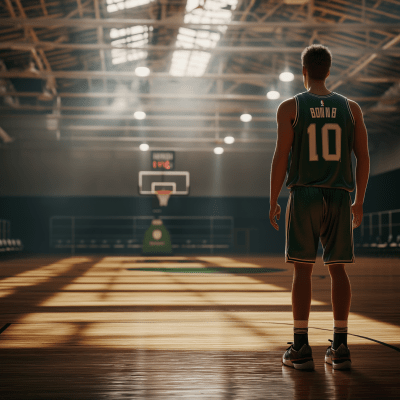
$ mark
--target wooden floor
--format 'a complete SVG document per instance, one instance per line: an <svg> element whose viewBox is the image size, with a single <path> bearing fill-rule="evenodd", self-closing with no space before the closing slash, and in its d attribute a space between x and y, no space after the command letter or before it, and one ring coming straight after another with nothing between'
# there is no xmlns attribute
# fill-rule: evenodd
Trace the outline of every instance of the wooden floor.
<svg viewBox="0 0 400 400"><path fill-rule="evenodd" d="M143 257L83 256L69 257L33 256L0 260L0 399L289 399L400 399L400 260L396 258L376 258L356 257L356 263L347 267L353 290L348 342L354 365L352 371L334 371L324 363L324 353L333 335L330 299L330 280L327 269L318 257L313 274L313 297L309 327L309 337L316 367L312 372L297 371L281 365L281 358L293 333L291 305L292 264L284 263L284 255L277 257L253 257L215 256L147 258Z"/></svg>

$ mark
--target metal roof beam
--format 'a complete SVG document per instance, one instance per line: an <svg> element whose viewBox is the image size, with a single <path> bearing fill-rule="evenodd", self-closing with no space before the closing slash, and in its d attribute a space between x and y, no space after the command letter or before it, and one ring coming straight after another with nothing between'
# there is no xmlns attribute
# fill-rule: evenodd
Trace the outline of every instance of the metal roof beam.
<svg viewBox="0 0 400 400"><path fill-rule="evenodd" d="M124 121L138 121L133 115L118 115L114 114L110 115L103 114L98 115L80 114L72 115L65 114L57 115L49 114L44 116L36 114L24 114L25 117L29 117L29 119L42 119L44 118L52 120L58 119L59 120L106 120L113 121L111 120ZM154 121L158 120L163 121L215 121L215 113L207 115L205 113L188 115L186 112L185 115L164 115L166 114L158 115L146 115L146 121ZM276 122L276 116L264 117L259 117L257 116L252 118L252 122ZM223 116L219 115L219 121L238 121L239 119L238 115L232 116ZM6 115L8 116L2 120L9 119L21 119L21 115Z"/></svg>
<svg viewBox="0 0 400 400"><path fill-rule="evenodd" d="M42 60L45 66L47 72L51 72L52 70L51 66L49 62L43 49L39 49L37 50L32 48L31 52L37 62L39 68L42 73L44 69L41 61ZM28 18L20 1L21 0L14 0L16 3L20 14L23 20L27 20ZM48 89L51 90L53 95L57 95L56 84L51 78L48 82ZM34 42L38 42L39 40L33 28L29 26L27 30L31 37ZM6 3L12 8L11 0L6 0ZM41 57L41 60L38 56L37 53L39 53Z"/></svg>
<svg viewBox="0 0 400 400"><path fill-rule="evenodd" d="M110 141L115 142L119 141L128 142L175 142L198 143L214 143L218 142L219 143L223 142L223 140L217 140L214 138L189 138L183 137L181 138L165 137L103 137L79 136L67 137L61 137L60 140L63 141L75 140L80 141ZM277 139L263 139L241 138L235 138L235 143L268 143L275 144Z"/></svg>
<svg viewBox="0 0 400 400"><path fill-rule="evenodd" d="M269 32L271 28L275 29L279 28L286 29L305 29L309 31L313 29L326 31L338 31L342 32L378 30L389 31L399 31L400 27L398 23L382 23L378 22L360 23L322 23L305 21L303 22L290 22L286 21L272 22L260 22L234 21L219 23L183 23L172 18L164 20L138 19L120 19L110 18L104 19L82 18L77 19L57 18L49 18L45 19L39 18L32 18L28 19L20 18L0 18L0 26L33 27L48 27L54 29L63 26L74 27L83 30L93 29L101 26L104 28L120 28L138 25L146 25L156 27L161 26L174 28L183 27L198 29L207 29L212 26L226 26L232 29L243 29L250 30L254 29L258 32L264 28Z"/></svg>
<svg viewBox="0 0 400 400"><path fill-rule="evenodd" d="M193 126L154 126L98 126L89 125L91 126L83 125L71 125L67 127L60 127L60 130L65 131L73 131L86 132L90 131L99 132L181 132L185 134L192 132L214 133L217 128L214 126L209 127ZM276 128L246 128L242 127L238 128L228 127L219 127L220 132L243 132L245 129L247 133L276 133Z"/></svg>
<svg viewBox="0 0 400 400"><path fill-rule="evenodd" d="M265 95L224 94L205 94L205 95L178 93L124 93L122 96L121 93L98 93L94 92L88 93L66 93L61 93L57 96L64 98L91 98L95 99L114 98L134 99L138 98L147 99L167 99L200 100L237 101L266 101L270 102ZM34 92L6 92L1 94L0 97L10 96L19 97L37 97L42 93ZM382 101L382 96L353 96L352 99L356 101ZM395 100L400 100L400 97L393 97L385 99L385 102L389 102ZM288 96L282 96L278 101L282 101L289 98ZM400 82L400 77L397 81Z"/></svg>
<svg viewBox="0 0 400 400"><path fill-rule="evenodd" d="M105 54L104 49L100 49L99 51L102 71L104 72L106 71L106 67ZM103 43L103 28L101 25L97 27L97 36L98 44L102 45ZM101 20L99 2L99 0L94 0L95 16L97 20ZM103 87L105 91L107 88L107 83L105 78L103 78Z"/></svg>
<svg viewBox="0 0 400 400"><path fill-rule="evenodd" d="M374 59L378 57L378 53L376 51L372 54L364 56L340 74L344 78L336 78L336 82L329 84L329 90L333 90L340 86L354 76L365 67L371 63ZM385 44L380 47L383 49L388 49L400 42L400 34L399 34L393 38Z"/></svg>
<svg viewBox="0 0 400 400"><path fill-rule="evenodd" d="M264 115L269 114L276 115L276 107L272 108L263 107L259 104L246 103L245 108L243 103L230 103L224 103L220 109L220 113L243 113L244 107L249 114L260 113ZM0 106L0 111L6 111L10 117L10 111L18 110L19 111L46 111L51 112L44 115L48 118L58 118L51 113L55 108L53 104L49 105L30 105L25 104L17 106L18 108L6 106ZM60 106L58 110L72 112L70 111L84 112L86 113L91 112L95 113L104 112L110 112L110 106ZM141 105L144 112L167 112L172 113L177 111L177 107L172 104L153 104L149 105ZM203 103L201 110L197 109L200 113L215 113L216 102L208 100ZM187 102L179 103L179 112L193 112L194 106ZM400 114L400 108L396 107L393 111L394 115ZM123 121L127 114L121 114L120 116ZM371 112L381 112L378 110L370 109ZM370 118L370 115L364 115L365 118ZM385 115L385 119L389 117L389 115ZM22 117L20 113L18 117Z"/></svg>
<svg viewBox="0 0 400 400"><path fill-rule="evenodd" d="M71 149L84 150L94 152L107 151L125 151L143 153L136 144L132 144L132 146L116 142L122 147L114 146L109 142L96 146L89 141L85 140L79 141L79 139L73 138L68 139L62 138L58 142L50 141L25 140L21 142L17 141L11 145L7 144L4 145L0 143L0 148L11 148L34 149L49 149L53 150L58 148L65 149L66 143L70 143ZM259 146L244 148L246 147L231 147L232 145L227 146L223 149L225 153L269 153L273 152L275 144L271 143L271 145ZM213 146L204 147L196 146L180 147L168 145L167 149L171 151L198 152L212 152ZM161 151L166 149L165 144L163 147L161 142L156 145L152 146L150 150L157 151ZM79 144L74 144L75 141L80 142ZM168 144L169 140L164 142ZM208 145L205 142L203 146Z"/></svg>
<svg viewBox="0 0 400 400"><path fill-rule="evenodd" d="M12 41L0 42L0 49L7 49L21 51L29 51L41 49L49 51L56 49L79 50L106 50L123 49L130 50L137 49L149 51L160 52L180 50L181 51L191 51L195 50L204 51L209 51L209 48L198 47L190 49L167 45L145 45L141 46L127 45L120 45L116 46L111 44L103 43L91 43L87 44L77 43L69 43L38 41L35 43ZM288 53L301 54L305 47L273 46L217 46L211 50L216 53L237 53L241 54L264 53L281 53L286 54ZM400 48L382 48L381 49L361 47L328 47L333 54L352 56L370 54L375 53L390 56L400 56Z"/></svg>
<svg viewBox="0 0 400 400"><path fill-rule="evenodd" d="M66 79L85 79L90 78L99 79L103 78L114 79L143 79L136 76L133 71L44 71L33 75L26 72L16 71L0 71L0 78L28 78L45 79L51 77ZM228 80L242 80L248 82L252 81L257 82L269 82L269 80L277 78L277 74L229 73L220 74L216 73L207 73L201 76L191 77L184 77L172 76L166 72L153 73L149 75L145 79L161 78L179 81L203 79ZM342 77L331 75L327 80L328 85L330 80L339 79L346 81L348 80L367 83L387 83L400 81L400 76L379 76L375 77L371 76ZM302 81L302 75L296 74L295 79Z"/></svg>

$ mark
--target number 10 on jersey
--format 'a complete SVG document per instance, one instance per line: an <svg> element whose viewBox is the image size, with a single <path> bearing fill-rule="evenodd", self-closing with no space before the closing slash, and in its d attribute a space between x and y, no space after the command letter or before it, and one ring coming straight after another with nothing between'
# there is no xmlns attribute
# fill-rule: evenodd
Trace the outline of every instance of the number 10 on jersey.
<svg viewBox="0 0 400 400"><path fill-rule="evenodd" d="M323 125L321 130L322 138L322 157L327 161L340 161L341 155L341 135L342 131L340 126L336 123L327 123ZM319 157L317 153L316 138L316 123L313 123L308 126L307 132L309 136L309 161L319 161ZM335 153L329 155L329 131L335 131Z"/></svg>

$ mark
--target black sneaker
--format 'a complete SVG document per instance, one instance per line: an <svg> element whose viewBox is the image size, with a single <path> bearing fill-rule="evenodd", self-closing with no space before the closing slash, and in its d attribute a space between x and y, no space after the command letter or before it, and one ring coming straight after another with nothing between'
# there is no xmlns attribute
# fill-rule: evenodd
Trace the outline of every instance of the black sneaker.
<svg viewBox="0 0 400 400"><path fill-rule="evenodd" d="M293 347L293 342L287 342L292 345L287 349L283 356L282 361L284 365L292 367L296 369L309 370L314 370L314 363L312 355L312 351L310 345L304 344L298 352Z"/></svg>
<svg viewBox="0 0 400 400"><path fill-rule="evenodd" d="M325 358L325 362L332 365L333 369L338 369L342 370L351 368L351 363L350 352L347 346L342 343L336 350L332 348L333 341L329 339L332 345L327 348Z"/></svg>

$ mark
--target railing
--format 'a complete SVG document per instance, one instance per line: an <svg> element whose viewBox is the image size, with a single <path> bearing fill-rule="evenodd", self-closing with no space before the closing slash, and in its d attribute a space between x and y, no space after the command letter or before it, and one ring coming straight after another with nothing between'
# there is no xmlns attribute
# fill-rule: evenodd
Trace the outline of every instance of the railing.
<svg viewBox="0 0 400 400"><path fill-rule="evenodd" d="M389 249L395 251L400 250L400 209L392 210L368 213L364 214L362 223L360 227L360 231L358 240L355 240L355 246L361 248Z"/></svg>
<svg viewBox="0 0 400 400"><path fill-rule="evenodd" d="M52 216L50 220L50 249L57 250L70 250L73 254L77 251L85 251L100 252L104 251L123 252L140 252L145 232L149 228L154 217L150 216L96 217ZM170 216L161 218L171 237L172 248L180 252L203 251L212 253L216 250L229 250L233 249L234 231L233 217L223 217Z"/></svg>
<svg viewBox="0 0 400 400"><path fill-rule="evenodd" d="M0 239L5 240L10 239L10 234L11 224L9 220L0 220Z"/></svg>

